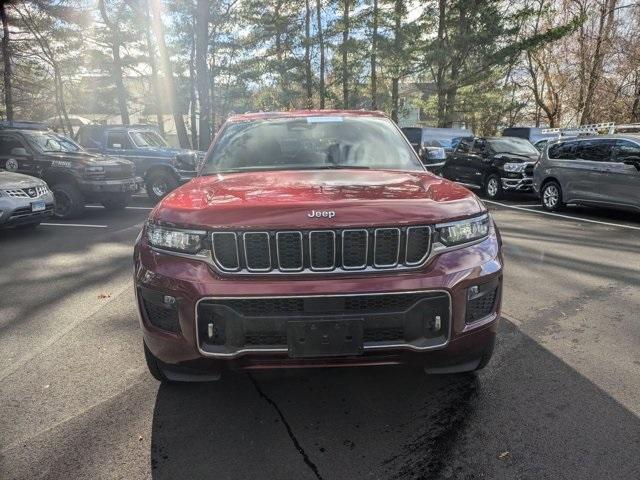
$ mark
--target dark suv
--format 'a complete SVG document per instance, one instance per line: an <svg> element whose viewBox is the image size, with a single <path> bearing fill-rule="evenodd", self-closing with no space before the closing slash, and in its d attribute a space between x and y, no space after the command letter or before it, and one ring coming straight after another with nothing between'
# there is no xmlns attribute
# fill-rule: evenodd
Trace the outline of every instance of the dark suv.
<svg viewBox="0 0 640 480"><path fill-rule="evenodd" d="M532 178L534 166L540 155L539 151L527 140L514 137L491 137L477 138L469 137L461 139L453 153L447 160L443 169L443 177L458 182L470 188L481 190L485 197L492 199L498 199L502 196L504 191L533 191L533 182Z"/></svg>
<svg viewBox="0 0 640 480"><path fill-rule="evenodd" d="M500 311L503 262L499 232L482 202L468 189L427 172L395 124L379 112L322 110L247 114L231 117L217 136L198 177L165 197L152 212L139 237L134 252L135 286L149 372L162 381L216 379L224 369L289 368L329 366L408 365L423 367L430 373L466 372L484 367L491 357Z"/></svg>
<svg viewBox="0 0 640 480"><path fill-rule="evenodd" d="M135 169L133 164L127 160L96 155L85 151L71 139L31 123L20 124L15 123L10 126L6 125L0 127L0 167L12 172L17 172L39 177L45 180L55 197L55 215L61 218L71 218L81 214L87 201L99 202L109 209L123 209L128 203L132 192L137 191L141 185L141 179L135 177Z"/></svg>
<svg viewBox="0 0 640 480"><path fill-rule="evenodd" d="M89 151L125 158L134 162L137 175L143 177L149 197L156 201L160 199L178 186L188 181L194 177L198 161L204 157L204 153L195 151L170 147L152 125L85 125L80 127L76 135L77 141Z"/></svg>
<svg viewBox="0 0 640 480"><path fill-rule="evenodd" d="M534 171L534 188L540 195L543 207L551 211L559 210L568 203L573 204L592 205L640 211L640 135L626 134L593 137L567 138L549 143Z"/></svg>

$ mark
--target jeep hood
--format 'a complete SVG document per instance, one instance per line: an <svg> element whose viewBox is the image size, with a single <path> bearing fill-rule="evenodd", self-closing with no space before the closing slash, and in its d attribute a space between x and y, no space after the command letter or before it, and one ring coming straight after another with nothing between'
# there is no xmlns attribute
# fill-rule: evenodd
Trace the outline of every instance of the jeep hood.
<svg viewBox="0 0 640 480"><path fill-rule="evenodd" d="M475 195L463 187L426 172L345 169L339 170L278 171L224 174L198 177L174 191L160 202L151 214L151 220L181 226L204 229L228 228L239 229L292 229L337 228L376 225L396 226L414 224L429 224L469 217L481 213L485 208ZM336 212L334 217L309 217L311 210Z"/></svg>

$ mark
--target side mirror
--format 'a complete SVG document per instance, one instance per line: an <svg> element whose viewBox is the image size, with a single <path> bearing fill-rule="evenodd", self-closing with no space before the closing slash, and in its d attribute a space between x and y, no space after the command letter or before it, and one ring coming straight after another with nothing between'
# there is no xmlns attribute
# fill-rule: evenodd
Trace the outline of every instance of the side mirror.
<svg viewBox="0 0 640 480"><path fill-rule="evenodd" d="M28 157L30 156L26 149L23 147L16 147L11 150L10 155L13 156L24 157Z"/></svg>
<svg viewBox="0 0 640 480"><path fill-rule="evenodd" d="M443 147L424 147L421 151L420 158L424 164L430 164L442 162L446 160L446 153Z"/></svg>

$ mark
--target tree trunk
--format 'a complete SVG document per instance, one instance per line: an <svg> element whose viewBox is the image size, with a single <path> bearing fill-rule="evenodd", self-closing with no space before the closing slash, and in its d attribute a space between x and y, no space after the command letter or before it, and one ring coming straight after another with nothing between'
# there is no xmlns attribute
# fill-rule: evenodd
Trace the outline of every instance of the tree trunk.
<svg viewBox="0 0 640 480"><path fill-rule="evenodd" d="M613 29L614 11L616 7L617 0L607 1L603 4L599 23L598 34L596 41L596 46L592 55L593 60L592 67L589 73L587 86L584 98L584 108L581 115L580 124L584 124L593 123L595 119L593 115L593 103L595 92L602 74L605 53L604 49L610 38L611 33Z"/></svg>
<svg viewBox="0 0 640 480"><path fill-rule="evenodd" d="M157 42L164 74L166 86L171 103L174 120L178 137L179 143L182 148L190 148L190 144L188 135L182 112L178 103L176 87L170 58L167 50L165 38L164 27L162 23L160 0L151 0L152 4L154 30Z"/></svg>
<svg viewBox="0 0 640 480"><path fill-rule="evenodd" d="M53 65L54 71L54 82L59 108L63 122L63 130L66 130L67 135L73 136L73 131L71 123L68 114L64 97L64 88L60 71L58 63L52 58L51 60Z"/></svg>
<svg viewBox="0 0 640 480"><path fill-rule="evenodd" d="M631 122L640 122L640 70L636 72L635 87L635 92L634 99L631 111L631 119L630 117Z"/></svg>
<svg viewBox="0 0 640 480"><path fill-rule="evenodd" d="M197 7L195 33L195 62L197 85L199 109L199 137L198 150L207 150L211 142L211 99L209 87L209 73L207 61L209 41L209 21L210 17L209 4L209 0L197 0Z"/></svg>
<svg viewBox="0 0 640 480"><path fill-rule="evenodd" d="M371 80L371 110L377 110L378 107L377 102L377 59L378 24L379 9L378 8L378 0L373 0L372 25L371 54L370 58Z"/></svg>
<svg viewBox="0 0 640 480"><path fill-rule="evenodd" d="M156 119L159 131L162 136L164 136L164 123L160 90L157 65L156 61L151 29L151 20L148 0L147 0L145 7L145 36L148 53L148 59L151 71L152 86L152 90L154 98L154 107L156 114Z"/></svg>
<svg viewBox="0 0 640 480"><path fill-rule="evenodd" d="M394 51L395 63L393 67L392 86L392 104L391 117L393 121L397 123L399 119L399 83L401 72L400 58L402 53L402 40L401 38L402 32L401 28L403 8L402 0L395 0L394 7L394 26L393 30L394 34Z"/></svg>
<svg viewBox="0 0 640 480"><path fill-rule="evenodd" d="M342 26L343 30L342 41L342 77L343 109L349 109L348 73L348 47L350 23L349 14L350 5L349 4L349 0L343 0L343 11Z"/></svg>
<svg viewBox="0 0 640 480"><path fill-rule="evenodd" d="M189 66L189 80L190 102L190 119L191 143L195 148L198 144L197 111L197 102L196 87L195 54L196 45L195 32L195 20L194 18L190 49Z"/></svg>
<svg viewBox="0 0 640 480"><path fill-rule="evenodd" d="M321 110L325 108L325 53L322 20L322 0L316 0L317 29L320 53L320 73L319 84L320 106Z"/></svg>
<svg viewBox="0 0 640 480"><path fill-rule="evenodd" d="M107 29L109 29L111 36L111 47L113 59L112 72L112 77L116 90L117 98L122 124L130 124L130 119L127 104L127 92L123 82L122 63L120 55L120 33L117 24L110 23L108 16L104 0L99 0L98 4L101 16Z"/></svg>
<svg viewBox="0 0 640 480"><path fill-rule="evenodd" d="M4 0L0 0L0 13L3 29L2 50L4 69L4 100L7 120L11 122L14 118L13 113L12 85L11 84L12 78L11 67L10 48L9 44L10 40L10 36L8 20L6 12L6 3Z"/></svg>
<svg viewBox="0 0 640 480"><path fill-rule="evenodd" d="M438 5L438 34L437 38L438 52L435 79L435 83L437 94L437 123L438 127L443 127L446 120L446 69L445 65L446 57L444 54L445 47L446 17L446 0L439 0Z"/></svg>
<svg viewBox="0 0 640 480"><path fill-rule="evenodd" d="M311 42L310 35L311 11L310 6L310 0L305 0L305 73L306 81L307 109L313 109L312 73L310 51L310 46Z"/></svg>

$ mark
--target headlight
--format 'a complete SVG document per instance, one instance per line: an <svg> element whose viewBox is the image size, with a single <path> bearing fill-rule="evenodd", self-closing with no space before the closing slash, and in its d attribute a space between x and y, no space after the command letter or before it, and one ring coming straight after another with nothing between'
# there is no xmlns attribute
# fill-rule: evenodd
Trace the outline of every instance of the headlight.
<svg viewBox="0 0 640 480"><path fill-rule="evenodd" d="M452 246L467 243L487 237L489 232L489 225L490 219L487 213L483 216L443 225L437 226L440 242L447 246Z"/></svg>
<svg viewBox="0 0 640 480"><path fill-rule="evenodd" d="M525 169L526 165L523 163L506 163L503 165L503 169L508 172L523 172Z"/></svg>
<svg viewBox="0 0 640 480"><path fill-rule="evenodd" d="M149 243L158 248L193 254L198 253L201 249L206 232L175 229L168 228L148 223L146 232Z"/></svg>

